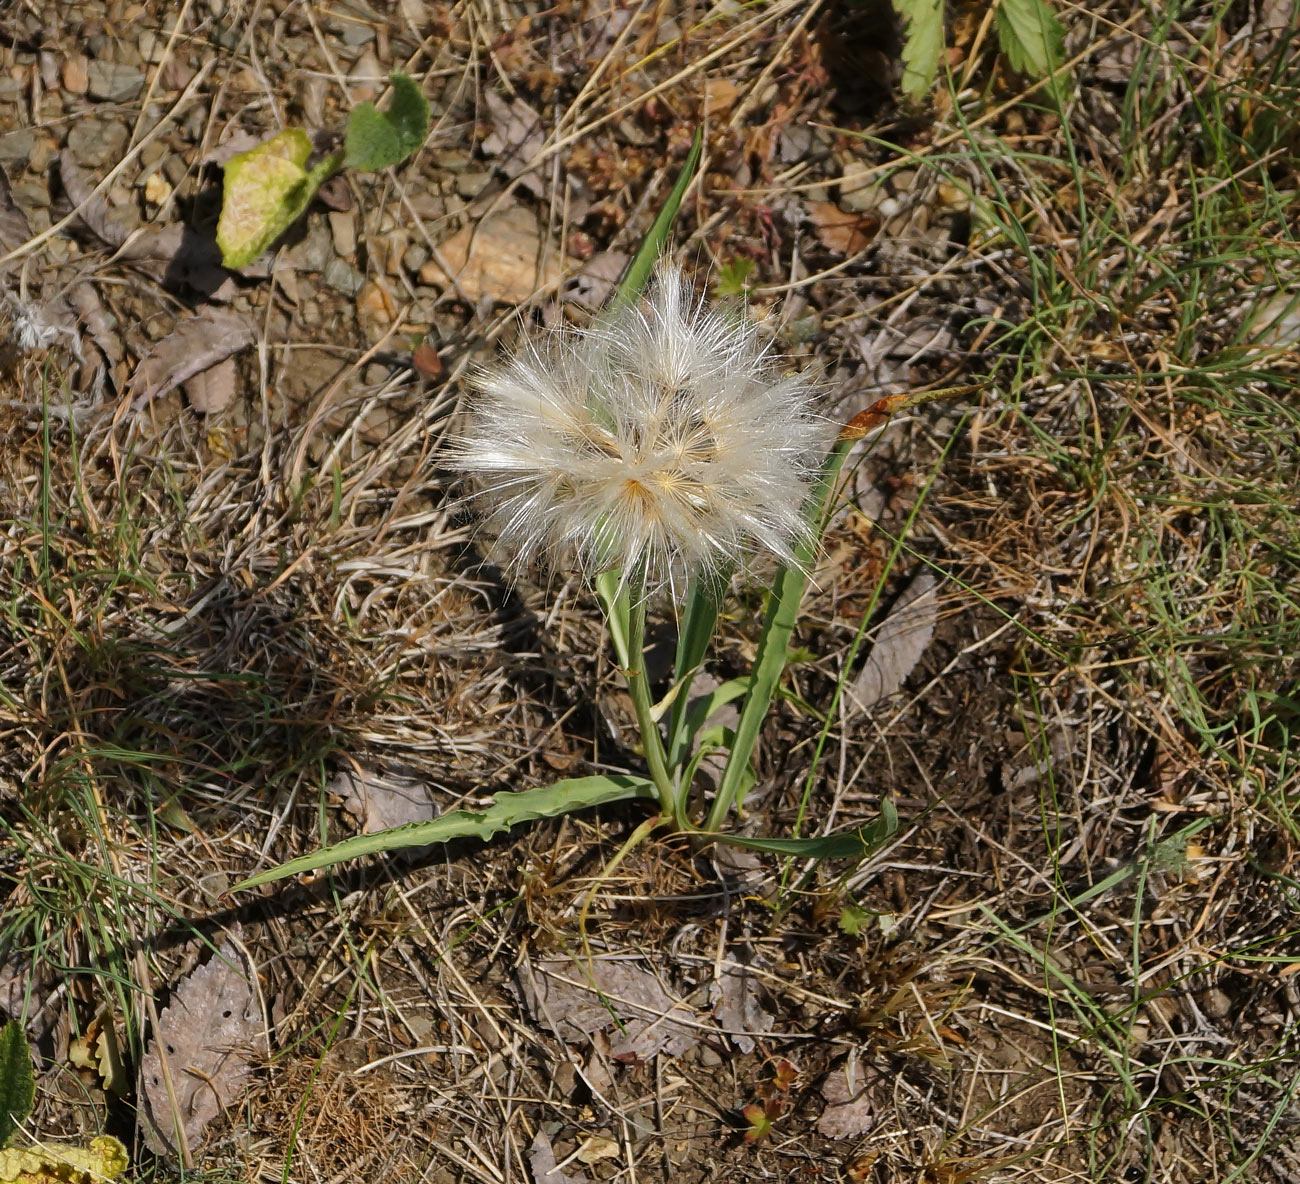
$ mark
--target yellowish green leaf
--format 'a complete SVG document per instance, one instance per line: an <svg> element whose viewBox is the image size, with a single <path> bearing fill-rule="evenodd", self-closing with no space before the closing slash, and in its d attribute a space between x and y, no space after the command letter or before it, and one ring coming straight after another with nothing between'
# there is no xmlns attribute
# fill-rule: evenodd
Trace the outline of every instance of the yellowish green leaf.
<svg viewBox="0 0 1300 1184"><path fill-rule="evenodd" d="M231 159L225 167L222 208L216 238L225 266L233 269L249 265L301 214L314 189L308 190L309 176L305 167L312 150L310 139L302 129L288 129L269 140Z"/></svg>
<svg viewBox="0 0 1300 1184"><path fill-rule="evenodd" d="M944 0L894 0L895 9L906 23L905 38L902 54L904 69L901 88L909 97L920 98L928 92L936 74L944 43Z"/></svg>
<svg viewBox="0 0 1300 1184"><path fill-rule="evenodd" d="M102 1136L91 1140L88 1147L45 1145L39 1147L15 1148L0 1151L0 1184L94 1184L120 1176L128 1166L127 1154L122 1142L110 1136Z"/></svg>

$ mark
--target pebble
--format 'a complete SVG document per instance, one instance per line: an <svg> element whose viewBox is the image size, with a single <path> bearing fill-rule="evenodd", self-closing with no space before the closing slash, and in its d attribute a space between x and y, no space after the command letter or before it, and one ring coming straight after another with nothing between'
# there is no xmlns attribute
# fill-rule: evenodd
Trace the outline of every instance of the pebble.
<svg viewBox="0 0 1300 1184"><path fill-rule="evenodd" d="M0 163L8 165L26 165L33 151L36 141L35 134L31 129L21 128L0 136Z"/></svg>
<svg viewBox="0 0 1300 1184"><path fill-rule="evenodd" d="M144 72L136 67L97 59L89 62L87 92L91 98L116 103L127 102L137 97L143 89L146 81Z"/></svg>
<svg viewBox="0 0 1300 1184"><path fill-rule="evenodd" d="M365 282L365 277L358 269L339 258L333 256L323 268L323 279L328 286L349 296L355 296Z"/></svg>
<svg viewBox="0 0 1300 1184"><path fill-rule="evenodd" d="M301 241L291 248L289 254L294 266L301 270L319 272L324 272L328 264L335 258L332 240L329 230L321 223L313 219L309 221L307 233Z"/></svg>
<svg viewBox="0 0 1300 1184"><path fill-rule="evenodd" d="M402 264L405 270L412 273L417 272L430 258L429 248L424 243L412 243L404 252L402 258Z"/></svg>
<svg viewBox="0 0 1300 1184"><path fill-rule="evenodd" d="M356 248L356 222L352 211L330 211L327 216L335 253L340 257L346 259L354 255Z"/></svg>
<svg viewBox="0 0 1300 1184"><path fill-rule="evenodd" d="M485 189L491 178L491 173L487 171L467 170L457 174L455 178L455 189L460 196L469 199L476 197Z"/></svg>
<svg viewBox="0 0 1300 1184"><path fill-rule="evenodd" d="M68 134L67 143L68 148L79 163L86 167L97 168L120 159L129 135L126 125L120 121L82 118L74 121Z"/></svg>
<svg viewBox="0 0 1300 1184"><path fill-rule="evenodd" d="M381 363L372 363L367 365L363 373L363 383L368 386L380 386L388 380L390 373L389 368Z"/></svg>

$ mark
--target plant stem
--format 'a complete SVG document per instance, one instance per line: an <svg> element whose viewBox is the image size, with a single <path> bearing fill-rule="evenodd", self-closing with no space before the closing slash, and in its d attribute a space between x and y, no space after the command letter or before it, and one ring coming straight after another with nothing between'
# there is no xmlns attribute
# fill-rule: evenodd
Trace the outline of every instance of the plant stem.
<svg viewBox="0 0 1300 1184"><path fill-rule="evenodd" d="M620 593L628 597L627 636L624 675L640 728L643 754L649 773L657 788L661 807L665 816L671 817L678 829L687 829L690 825L684 814L684 806L668 768L667 758L657 723L653 715L653 705L644 667L644 644L647 603L643 580L637 578Z"/></svg>

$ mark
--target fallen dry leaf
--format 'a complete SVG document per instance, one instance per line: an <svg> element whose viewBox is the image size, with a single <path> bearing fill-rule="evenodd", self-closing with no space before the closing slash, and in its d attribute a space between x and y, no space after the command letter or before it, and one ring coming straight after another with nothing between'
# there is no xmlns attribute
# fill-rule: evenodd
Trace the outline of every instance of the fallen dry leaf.
<svg viewBox="0 0 1300 1184"><path fill-rule="evenodd" d="M866 710L897 691L920 660L931 641L937 620L938 606L936 584L933 574L927 568L917 575L907 587L878 631L875 642L862 669L852 685L852 699L859 710Z"/></svg>
<svg viewBox="0 0 1300 1184"><path fill-rule="evenodd" d="M631 256L623 252L603 251L594 254L570 280L566 286L566 295L590 309L597 309L605 306L631 260Z"/></svg>
<svg viewBox="0 0 1300 1184"><path fill-rule="evenodd" d="M879 221L874 215L846 212L832 202L807 202L807 212L817 237L827 249L845 256L857 255L869 245L879 228Z"/></svg>
<svg viewBox="0 0 1300 1184"><path fill-rule="evenodd" d="M188 286L209 300L227 304L238 290L233 273L222 266L220 252L213 238L181 223L142 226L121 248L116 256L117 261L131 263L154 276L163 286L173 291ZM255 275L255 269L245 269L245 275Z"/></svg>
<svg viewBox="0 0 1300 1184"><path fill-rule="evenodd" d="M437 351L426 339L421 341L412 352L412 366L422 379L429 381L435 381L441 376L443 369L441 359Z"/></svg>
<svg viewBox="0 0 1300 1184"><path fill-rule="evenodd" d="M559 959L548 959L526 964L519 970L519 981L526 1004L538 1022L567 1043L586 1042L594 1033L619 1025L610 1045L610 1057L624 1062L645 1061L659 1052L679 1057L698 1042L698 1032L682 1023L694 1020L692 1009L668 995L654 973L631 962L598 959L587 962Z"/></svg>
<svg viewBox="0 0 1300 1184"><path fill-rule="evenodd" d="M554 251L548 251L544 267L537 266L542 244L541 230L534 214L521 205L489 216L475 225L467 225L440 245L439 252L466 297L476 303L486 297L498 303L523 304L539 290L553 287L559 280L561 273L560 263ZM420 268L420 282L445 287L452 281L435 260Z"/></svg>
<svg viewBox="0 0 1300 1184"><path fill-rule="evenodd" d="M181 323L173 333L159 341L140 362L132 382L136 395L135 406L139 407L252 344L254 337L252 326L248 319L234 312L209 309Z"/></svg>
<svg viewBox="0 0 1300 1184"><path fill-rule="evenodd" d="M13 201L10 183L7 174L0 167L0 253L7 253L26 242L31 234L30 226L26 215Z"/></svg>
<svg viewBox="0 0 1300 1184"><path fill-rule="evenodd" d="M821 1087L821 1093L827 1104L818 1122L818 1132L828 1138L854 1138L871 1130L875 1121L875 1105L868 1095L866 1078L859 1069L857 1054L852 1053L828 1074Z"/></svg>
<svg viewBox="0 0 1300 1184"><path fill-rule="evenodd" d="M572 1176L558 1169L553 1146L545 1130L539 1127L528 1153L528 1161L534 1184L587 1184L587 1178L583 1176Z"/></svg>
<svg viewBox="0 0 1300 1184"><path fill-rule="evenodd" d="M383 770L371 764L354 760L336 774L329 784L329 791L343 797L343 807L361 822L362 833L372 833L389 828L434 819L439 812L426 781L420 778Z"/></svg>
<svg viewBox="0 0 1300 1184"><path fill-rule="evenodd" d="M771 1032L774 1018L762 1006L758 979L746 965L730 962L723 966L719 975L709 986L709 997L714 1017L736 1047L743 1053L752 1052L755 1046L753 1035Z"/></svg>
<svg viewBox="0 0 1300 1184"><path fill-rule="evenodd" d="M705 118L718 119L729 111L741 93L741 88L729 80L722 78L714 78L705 82L704 95Z"/></svg>
<svg viewBox="0 0 1300 1184"><path fill-rule="evenodd" d="M543 191L541 179L534 171L524 175L544 145L546 137L541 117L526 101L517 96L511 100L504 99L493 87L484 91L488 117L493 128L481 142L483 153L497 158L496 165L510 180L521 176L520 185L536 196L541 196Z"/></svg>
<svg viewBox="0 0 1300 1184"><path fill-rule="evenodd" d="M78 163L70 150L64 149L60 155L60 177L65 193L76 208L78 217L100 240L113 247L121 247L139 223L138 213L130 209L114 210L102 195L95 194L96 181Z"/></svg>
<svg viewBox="0 0 1300 1184"><path fill-rule="evenodd" d="M588 1137L575 1153L575 1157L580 1163L589 1166L606 1159L619 1157L622 1153L622 1149L617 1141L606 1137L596 1135Z"/></svg>
<svg viewBox="0 0 1300 1184"><path fill-rule="evenodd" d="M234 359L228 358L190 378L183 386L191 406L198 412L204 414L214 414L225 410L234 401L237 385L237 373Z"/></svg>
<svg viewBox="0 0 1300 1184"><path fill-rule="evenodd" d="M170 1005L160 1013L156 1030L140 1065L138 1123L145 1142L151 1149L172 1159L180 1158L177 1123L190 1151L201 1143L206 1126L237 1100L250 1073L250 1061L267 1050L266 1026L256 989L256 973L236 925L227 935L215 955L181 982L173 992ZM172 1106L164 1070L164 1057L175 1095L176 1111Z"/></svg>

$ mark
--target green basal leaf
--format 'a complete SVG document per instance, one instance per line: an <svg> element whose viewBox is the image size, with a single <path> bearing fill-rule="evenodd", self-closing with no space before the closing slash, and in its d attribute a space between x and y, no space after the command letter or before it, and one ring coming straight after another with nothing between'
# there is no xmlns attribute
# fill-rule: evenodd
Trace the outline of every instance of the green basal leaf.
<svg viewBox="0 0 1300 1184"><path fill-rule="evenodd" d="M920 98L928 92L936 74L944 46L944 0L894 0L894 8L907 24L902 55L903 68L902 89L910 98Z"/></svg>
<svg viewBox="0 0 1300 1184"><path fill-rule="evenodd" d="M396 165L421 147L429 131L429 104L414 81L404 74L394 73L389 77L394 93L387 111L381 112L369 101L359 104L350 114L346 135L343 161L345 166L371 172Z"/></svg>
<svg viewBox="0 0 1300 1184"><path fill-rule="evenodd" d="M4 1147L22 1122L31 1113L34 1097L34 1073L27 1041L22 1025L12 1019L0 1028L0 1148Z"/></svg>
<svg viewBox="0 0 1300 1184"><path fill-rule="evenodd" d="M481 811L457 810L427 822L410 824L375 833L356 836L258 874L233 886L232 891L250 888L359 857L469 837L485 840L522 822L551 817L615 801L656 797L655 785L647 779L628 775L598 775L564 780L547 787L518 792L496 793L491 807Z"/></svg>
<svg viewBox="0 0 1300 1184"><path fill-rule="evenodd" d="M1017 72L1034 77L1042 77L1054 70L1064 60L1064 30L1045 0L1001 0L996 10L996 24L1000 45L1010 67Z"/></svg>
<svg viewBox="0 0 1300 1184"><path fill-rule="evenodd" d="M703 145L703 128L696 131L688 156L664 205L660 210L646 237L640 245L611 302L611 307L618 307L635 301L644 289L656 262L663 253L682 201L698 165Z"/></svg>
<svg viewBox="0 0 1300 1184"><path fill-rule="evenodd" d="M708 836L715 841L753 850L798 858L808 858L821 860L847 858L860 859L872 854L887 842L897 829L898 822L896 810L886 798L881 804L881 814L876 823L858 829L815 838L762 838L723 833L715 833Z"/></svg>
<svg viewBox="0 0 1300 1184"><path fill-rule="evenodd" d="M246 266L259 256L302 212L314 189L304 195L310 180L305 165L312 152L311 142L302 129L289 129L233 158L224 166L223 199L216 237L224 265L232 270Z"/></svg>

